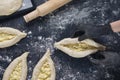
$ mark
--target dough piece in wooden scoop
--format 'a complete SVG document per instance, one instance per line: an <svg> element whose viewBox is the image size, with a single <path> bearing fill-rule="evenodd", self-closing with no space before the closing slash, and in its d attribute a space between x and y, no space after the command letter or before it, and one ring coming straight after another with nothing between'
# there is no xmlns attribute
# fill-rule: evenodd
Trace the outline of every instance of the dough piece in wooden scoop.
<svg viewBox="0 0 120 80"><path fill-rule="evenodd" d="M33 71L32 80L55 80L55 69L54 64L50 56L50 50L48 49L44 56L42 58L35 67Z"/></svg>
<svg viewBox="0 0 120 80"><path fill-rule="evenodd" d="M99 50L105 50L105 46L101 45L102 44L97 43L94 41L90 39L86 39L82 41L78 41L78 38L66 38L60 41L61 42L56 42L54 45L56 48L64 52L70 56L73 57L78 58L85 57L98 51Z"/></svg>
<svg viewBox="0 0 120 80"><path fill-rule="evenodd" d="M26 37L27 34L19 31L19 30L7 27L1 27L0 30L0 48L10 47L11 46L15 44L21 40L22 38Z"/></svg>
<svg viewBox="0 0 120 80"><path fill-rule="evenodd" d="M11 62L9 66L7 68L3 76L3 79L1 80L26 80L27 72L27 60L28 52L25 53Z"/></svg>
<svg viewBox="0 0 120 80"><path fill-rule="evenodd" d="M0 16L5 16L10 15L18 10L22 5L23 0L0 0Z"/></svg>

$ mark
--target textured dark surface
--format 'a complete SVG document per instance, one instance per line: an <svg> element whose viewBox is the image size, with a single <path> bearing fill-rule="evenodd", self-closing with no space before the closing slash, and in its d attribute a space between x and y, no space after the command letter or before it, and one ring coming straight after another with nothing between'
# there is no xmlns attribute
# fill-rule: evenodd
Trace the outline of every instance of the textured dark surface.
<svg viewBox="0 0 120 80"><path fill-rule="evenodd" d="M120 19L120 0L75 0L69 4L42 18L39 18L35 20L28 24L25 24L22 18L22 16L8 20L4 21L0 21L0 26L7 26L15 28L25 32L28 33L28 36L17 44L11 47L3 49L0 49L0 80L1 80L3 75L4 71L10 63L13 60L24 52L29 51L30 53L28 57L28 75L27 80L31 80L32 71L34 67L38 61L44 54L47 48L50 48L52 53L51 55L56 67L56 80L120 80L120 68L119 57L116 57L116 60L114 56L107 59L112 59L109 61L104 62L106 63L96 64L92 63L88 58L76 59L69 56L58 50L54 49L53 45L55 41L58 41L62 39L67 37L71 37L74 32L79 29L79 30L86 26L82 24L94 24L94 28L95 27L97 27L95 25L102 25L107 24L110 22ZM98 41L108 47L109 52L105 51L104 53L107 52L107 54L113 55L114 53L119 56L120 48L120 42L119 38L120 34L118 33L114 33L114 34L100 36L103 30L99 31L99 28L96 32L92 27L89 31L90 35L96 36L100 38L96 41ZM44 2L45 0L44 1L40 0L34 0L34 2L36 6ZM109 64L109 66L107 65L105 64Z"/></svg>

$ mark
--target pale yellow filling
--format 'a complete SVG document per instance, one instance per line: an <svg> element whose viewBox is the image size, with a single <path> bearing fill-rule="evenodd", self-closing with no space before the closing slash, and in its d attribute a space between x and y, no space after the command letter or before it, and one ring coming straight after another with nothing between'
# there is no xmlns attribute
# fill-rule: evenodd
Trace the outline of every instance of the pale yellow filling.
<svg viewBox="0 0 120 80"><path fill-rule="evenodd" d="M81 42L77 42L79 43L69 44L60 44L63 46L71 49L72 50L79 51L92 50L97 49L99 48L94 46Z"/></svg>
<svg viewBox="0 0 120 80"><path fill-rule="evenodd" d="M12 73L10 75L9 80L20 80L21 76L22 68L22 63L20 62L14 69Z"/></svg>
<svg viewBox="0 0 120 80"><path fill-rule="evenodd" d="M39 72L38 79L36 80L50 80L51 74L51 70L50 65L47 60L46 60L40 69L40 74Z"/></svg>
<svg viewBox="0 0 120 80"><path fill-rule="evenodd" d="M10 40L16 37L16 35L15 34L3 33L4 32L0 33L0 42L7 41L5 40Z"/></svg>

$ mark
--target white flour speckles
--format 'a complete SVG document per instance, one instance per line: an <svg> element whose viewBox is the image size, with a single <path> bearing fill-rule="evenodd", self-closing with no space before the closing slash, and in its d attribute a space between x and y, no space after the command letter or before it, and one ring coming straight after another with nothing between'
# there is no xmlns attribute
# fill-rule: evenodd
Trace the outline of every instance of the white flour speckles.
<svg viewBox="0 0 120 80"><path fill-rule="evenodd" d="M64 30L65 30L65 27L63 26L59 26L55 28L59 29Z"/></svg>
<svg viewBox="0 0 120 80"><path fill-rule="evenodd" d="M78 75L81 73L79 72L75 73Z"/></svg>
<svg viewBox="0 0 120 80"><path fill-rule="evenodd" d="M3 66L2 68L0 65L0 74L3 74L4 72Z"/></svg>
<svg viewBox="0 0 120 80"><path fill-rule="evenodd" d="M30 32L27 32L27 38L32 38L33 36L32 35L32 31L28 31Z"/></svg>
<svg viewBox="0 0 120 80"><path fill-rule="evenodd" d="M77 20L82 20L83 18L87 18L90 14L91 10L88 8L83 8L80 12L79 10L78 16L79 16L81 17L77 17L76 16Z"/></svg>
<svg viewBox="0 0 120 80"><path fill-rule="evenodd" d="M28 35L31 35L33 33L30 31L29 30Z"/></svg>
<svg viewBox="0 0 120 80"><path fill-rule="evenodd" d="M57 28L63 26L67 25L65 24L67 23L71 23L69 22L73 21L71 17L69 16L67 16L63 14L64 15L58 14L56 15L50 16L50 20L47 22L51 24L49 25L53 25L53 28ZM67 14L67 13L66 12L66 14ZM53 18L53 16L54 16L54 17ZM56 20L57 20L57 21L56 22Z"/></svg>
<svg viewBox="0 0 120 80"><path fill-rule="evenodd" d="M28 80L31 80L32 76L28 76Z"/></svg>
<svg viewBox="0 0 120 80"><path fill-rule="evenodd" d="M32 62L33 61L29 61L30 65Z"/></svg>
<svg viewBox="0 0 120 80"><path fill-rule="evenodd" d="M98 80L100 75L99 76L99 72L95 70L96 71L89 72L85 72L81 71L77 72L72 71L70 67L69 70L67 67L67 70L65 66L64 69L64 73L62 74L62 78L59 79L62 80L80 80L78 79L87 80ZM66 74L67 74L67 75L66 76Z"/></svg>
<svg viewBox="0 0 120 80"><path fill-rule="evenodd" d="M62 79L65 80L67 79L72 80L77 80L75 76L77 76L73 73L69 73L67 72L68 75L65 75L65 73Z"/></svg>
<svg viewBox="0 0 120 80"><path fill-rule="evenodd" d="M117 16L119 13L120 12L113 10L115 11L112 11L113 14Z"/></svg>
<svg viewBox="0 0 120 80"><path fill-rule="evenodd" d="M107 80L115 80L113 78L114 76L110 74L107 72L106 71L105 78Z"/></svg>
<svg viewBox="0 0 120 80"><path fill-rule="evenodd" d="M48 40L53 41L53 39L49 37L45 39Z"/></svg>
<svg viewBox="0 0 120 80"><path fill-rule="evenodd" d="M30 66L29 71L32 71L32 68Z"/></svg>
<svg viewBox="0 0 120 80"><path fill-rule="evenodd" d="M119 36L120 36L120 33L115 33Z"/></svg>
<svg viewBox="0 0 120 80"><path fill-rule="evenodd" d="M8 56L3 56L5 57L0 56L0 61L11 62L11 58Z"/></svg>
<svg viewBox="0 0 120 80"><path fill-rule="evenodd" d="M54 57L54 60L56 60L55 63L56 70L57 68L59 72L62 68L62 65L60 60L56 57Z"/></svg>
<svg viewBox="0 0 120 80"><path fill-rule="evenodd" d="M119 42L115 40L114 43L115 44L117 44Z"/></svg>
<svg viewBox="0 0 120 80"><path fill-rule="evenodd" d="M105 77L108 78L110 77L110 74L106 73Z"/></svg>
<svg viewBox="0 0 120 80"><path fill-rule="evenodd" d="M41 40L42 38L42 36L38 36L38 40Z"/></svg>
<svg viewBox="0 0 120 80"><path fill-rule="evenodd" d="M23 3L22 6L23 6L27 5Z"/></svg>
<svg viewBox="0 0 120 80"><path fill-rule="evenodd" d="M38 26L38 30L41 31L43 28L44 27Z"/></svg>
<svg viewBox="0 0 120 80"><path fill-rule="evenodd" d="M0 56L0 61L2 58L2 56Z"/></svg>
<svg viewBox="0 0 120 80"><path fill-rule="evenodd" d="M68 74L68 78L69 76L70 78L75 76L72 74Z"/></svg>
<svg viewBox="0 0 120 80"><path fill-rule="evenodd" d="M50 49L53 54L54 50L54 46L53 48L54 41L53 38L49 37L46 38L41 36L39 36L37 37L38 41L34 42L31 42L30 45L31 46L36 50L39 52L45 52L47 48L51 48Z"/></svg>
<svg viewBox="0 0 120 80"><path fill-rule="evenodd" d="M73 23L71 22L79 23L82 19L87 18L90 14L91 10L88 8L84 8L81 10L80 11L79 7L71 6L68 8L70 9L66 8L62 11L58 11L60 12L56 15L50 15L50 19L48 21L49 24L54 26L51 28L61 28L62 25L62 29L66 28L65 25L68 24Z"/></svg>
<svg viewBox="0 0 120 80"><path fill-rule="evenodd" d="M29 45L30 44L26 44L27 48Z"/></svg>
<svg viewBox="0 0 120 80"><path fill-rule="evenodd" d="M94 70L93 73L98 73L98 71L96 70Z"/></svg>

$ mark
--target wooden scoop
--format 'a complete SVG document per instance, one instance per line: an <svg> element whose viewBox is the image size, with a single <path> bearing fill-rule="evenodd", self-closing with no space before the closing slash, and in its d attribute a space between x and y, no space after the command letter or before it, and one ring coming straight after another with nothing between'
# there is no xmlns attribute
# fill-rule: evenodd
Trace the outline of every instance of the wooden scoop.
<svg viewBox="0 0 120 80"><path fill-rule="evenodd" d="M70 2L71 1L73 0L50 0L46 2L36 8L35 10L28 14L24 16L24 20L27 22L31 21L36 18L40 16L41 16L41 17L46 15L51 12L57 9Z"/></svg>

